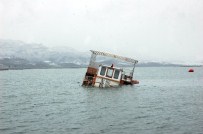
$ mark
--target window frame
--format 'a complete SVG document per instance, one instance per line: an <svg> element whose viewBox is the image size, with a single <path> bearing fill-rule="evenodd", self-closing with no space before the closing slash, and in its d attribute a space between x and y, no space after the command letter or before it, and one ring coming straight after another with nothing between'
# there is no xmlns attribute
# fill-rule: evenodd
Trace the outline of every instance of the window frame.
<svg viewBox="0 0 203 134"><path fill-rule="evenodd" d="M111 78L112 78L114 73L114 69L112 68L107 68L106 77ZM109 70L112 70L112 72L111 76L108 75Z"/></svg>
<svg viewBox="0 0 203 134"><path fill-rule="evenodd" d="M119 79L120 74L120 70L116 69L114 71L113 79ZM115 78L116 71L118 71L118 73L117 78Z"/></svg>
<svg viewBox="0 0 203 134"><path fill-rule="evenodd" d="M99 75L104 76L106 75L107 67L103 66L102 65ZM101 74L102 70L102 68L105 68L104 74L103 75Z"/></svg>

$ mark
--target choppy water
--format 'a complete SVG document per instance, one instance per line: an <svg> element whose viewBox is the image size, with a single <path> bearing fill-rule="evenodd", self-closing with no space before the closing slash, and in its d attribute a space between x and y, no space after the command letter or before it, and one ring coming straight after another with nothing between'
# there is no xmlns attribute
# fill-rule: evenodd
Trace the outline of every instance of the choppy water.
<svg viewBox="0 0 203 134"><path fill-rule="evenodd" d="M182 134L198 134L203 133L203 68L195 68L195 73L187 73L188 68L179 67L167 68L141 68L136 68L136 78L140 81L140 85L122 87L117 89L108 89L84 88L80 86L86 69L64 69L34 70L13 70L0 72L0 134L12 134L17 133L42 134L85 133L83 134L96 133L120 133L139 134L148 133L161 134L165 133L169 134L173 133Z"/></svg>

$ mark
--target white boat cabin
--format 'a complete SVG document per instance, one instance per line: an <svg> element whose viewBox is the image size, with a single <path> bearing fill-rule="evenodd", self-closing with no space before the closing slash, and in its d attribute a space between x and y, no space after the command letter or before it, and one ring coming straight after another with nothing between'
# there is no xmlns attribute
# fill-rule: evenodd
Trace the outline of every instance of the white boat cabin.
<svg viewBox="0 0 203 134"><path fill-rule="evenodd" d="M98 71L95 81L95 85L93 86L98 87L113 87L120 86L120 82L123 70L118 68L115 68L111 66L112 67L106 66L100 66L98 70Z"/></svg>

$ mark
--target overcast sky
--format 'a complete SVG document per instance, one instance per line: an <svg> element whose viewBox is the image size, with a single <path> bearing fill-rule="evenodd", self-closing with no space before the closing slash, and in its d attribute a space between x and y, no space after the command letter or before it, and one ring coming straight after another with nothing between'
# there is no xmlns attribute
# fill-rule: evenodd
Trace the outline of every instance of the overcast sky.
<svg viewBox="0 0 203 134"><path fill-rule="evenodd" d="M86 51L91 49L109 52L126 56L141 60L148 60L172 62L195 63L203 63L203 0L0 0L0 39L6 39L21 40L30 43L41 43L47 46L66 46L71 47L80 51Z"/></svg>

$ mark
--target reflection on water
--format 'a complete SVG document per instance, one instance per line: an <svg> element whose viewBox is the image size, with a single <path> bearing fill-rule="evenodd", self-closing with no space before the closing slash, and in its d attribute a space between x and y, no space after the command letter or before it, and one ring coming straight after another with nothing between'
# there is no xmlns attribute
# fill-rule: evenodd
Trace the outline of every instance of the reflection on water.
<svg viewBox="0 0 203 134"><path fill-rule="evenodd" d="M171 68L147 68L136 68L135 73L136 78L140 81L139 85L109 89L85 88L81 87L81 83L86 69L64 69L34 70L12 70L0 72L0 133L4 134L21 133L78 133L166 133L203 133L203 68L195 68L195 73L188 73L186 68L181 67Z"/></svg>

